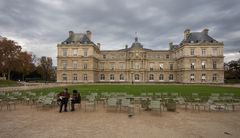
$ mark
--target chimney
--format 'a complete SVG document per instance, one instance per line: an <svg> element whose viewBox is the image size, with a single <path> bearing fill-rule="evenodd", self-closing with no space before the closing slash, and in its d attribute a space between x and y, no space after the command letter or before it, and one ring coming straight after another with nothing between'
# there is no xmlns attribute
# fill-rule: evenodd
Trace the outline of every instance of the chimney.
<svg viewBox="0 0 240 138"><path fill-rule="evenodd" d="M184 32L184 40L186 40L190 33L190 29L186 29Z"/></svg>
<svg viewBox="0 0 240 138"><path fill-rule="evenodd" d="M74 32L73 31L69 31L69 37L73 36L74 34Z"/></svg>
<svg viewBox="0 0 240 138"><path fill-rule="evenodd" d="M88 30L87 29L86 34L89 40L91 40L92 34L92 32Z"/></svg>
<svg viewBox="0 0 240 138"><path fill-rule="evenodd" d="M125 45L125 49L128 49L128 45Z"/></svg>
<svg viewBox="0 0 240 138"><path fill-rule="evenodd" d="M209 31L206 27L202 32L207 35L208 35L208 31Z"/></svg>
<svg viewBox="0 0 240 138"><path fill-rule="evenodd" d="M173 42L170 42L169 45L170 50L174 49L173 48Z"/></svg>
<svg viewBox="0 0 240 138"><path fill-rule="evenodd" d="M97 47L99 48L100 51L101 44L99 43L97 43Z"/></svg>

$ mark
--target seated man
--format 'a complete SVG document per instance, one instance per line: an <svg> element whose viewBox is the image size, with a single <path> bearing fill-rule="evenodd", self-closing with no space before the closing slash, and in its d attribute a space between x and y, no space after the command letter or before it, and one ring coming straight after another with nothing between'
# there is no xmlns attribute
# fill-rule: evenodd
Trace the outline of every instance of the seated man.
<svg viewBox="0 0 240 138"><path fill-rule="evenodd" d="M64 92L59 93L58 96L60 103L60 110L59 111L61 114L62 110L63 104L64 106L64 111L67 112L67 108L68 100L70 96L68 92L68 89L66 88L65 87Z"/></svg>
<svg viewBox="0 0 240 138"><path fill-rule="evenodd" d="M77 92L77 90L73 90L73 94L71 98L71 111L72 111L76 110L74 108L74 104L76 103L80 103L81 105L81 98L80 93Z"/></svg>

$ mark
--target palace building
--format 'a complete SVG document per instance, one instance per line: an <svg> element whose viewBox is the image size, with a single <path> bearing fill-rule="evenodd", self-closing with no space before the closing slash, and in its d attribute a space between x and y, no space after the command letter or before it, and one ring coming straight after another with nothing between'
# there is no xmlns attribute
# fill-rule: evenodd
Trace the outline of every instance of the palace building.
<svg viewBox="0 0 240 138"><path fill-rule="evenodd" d="M60 44L57 45L57 82L69 83L92 82L123 82L136 83L140 82L162 83L172 82L179 83L224 83L224 62L223 49L224 45L223 42L219 42L208 35L208 28L200 32L191 32L188 28L184 32L184 38L177 46L172 43L169 43L169 50L158 50L148 49L143 46L136 37L133 43L128 48L127 44L123 49L109 50L101 50L101 47L99 43L96 44L91 40L92 34L89 30L84 33L74 33L73 31L69 31L69 37Z"/></svg>

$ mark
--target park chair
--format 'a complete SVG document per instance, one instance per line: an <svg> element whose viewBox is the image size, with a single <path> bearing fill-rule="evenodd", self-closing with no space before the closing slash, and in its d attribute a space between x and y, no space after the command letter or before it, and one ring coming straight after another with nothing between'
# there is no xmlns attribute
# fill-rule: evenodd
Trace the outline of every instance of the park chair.
<svg viewBox="0 0 240 138"><path fill-rule="evenodd" d="M134 105L132 105L130 99L123 98L121 101L120 108L120 112L122 108L126 108L129 115L133 115L134 113Z"/></svg>
<svg viewBox="0 0 240 138"><path fill-rule="evenodd" d="M7 110L11 110L11 106L13 106L16 111L16 100L18 100L14 97L9 96L7 99L6 103L7 107Z"/></svg>
<svg viewBox="0 0 240 138"><path fill-rule="evenodd" d="M4 105L4 102L1 98L0 101L0 108L2 112L2 109Z"/></svg>
<svg viewBox="0 0 240 138"><path fill-rule="evenodd" d="M163 100L164 99L169 98L168 93L167 92L163 92L161 96Z"/></svg>
<svg viewBox="0 0 240 138"><path fill-rule="evenodd" d="M147 96L153 98L153 93L149 92L151 93L147 93Z"/></svg>
<svg viewBox="0 0 240 138"><path fill-rule="evenodd" d="M152 111L156 110L154 111L159 111L160 114L162 112L161 103L160 101L151 100L149 105L149 109L151 109Z"/></svg>
<svg viewBox="0 0 240 138"><path fill-rule="evenodd" d="M116 112L118 107L118 102L117 98L109 98L107 101L107 111L111 108L115 109Z"/></svg>
<svg viewBox="0 0 240 138"><path fill-rule="evenodd" d="M36 105L37 109L42 108L42 109L46 109L50 107L50 109L53 105L53 98L51 98L47 96L45 96L41 97L38 101L38 104Z"/></svg>
<svg viewBox="0 0 240 138"><path fill-rule="evenodd" d="M141 93L141 97L146 97L148 95L145 93Z"/></svg>
<svg viewBox="0 0 240 138"><path fill-rule="evenodd" d="M181 106L182 105L184 105L184 109L187 110L188 108L188 103L184 97L177 97L176 103Z"/></svg>
<svg viewBox="0 0 240 138"><path fill-rule="evenodd" d="M85 112L86 112L88 107L92 108L92 111L96 111L96 100L94 96L90 95L85 102Z"/></svg>
<svg viewBox="0 0 240 138"><path fill-rule="evenodd" d="M157 92L155 94L155 98L161 98L161 93Z"/></svg>

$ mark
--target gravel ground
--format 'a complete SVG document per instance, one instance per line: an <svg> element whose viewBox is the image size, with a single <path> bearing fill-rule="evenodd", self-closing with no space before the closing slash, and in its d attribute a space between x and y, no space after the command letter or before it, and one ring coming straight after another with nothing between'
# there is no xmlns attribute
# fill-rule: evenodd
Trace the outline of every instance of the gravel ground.
<svg viewBox="0 0 240 138"><path fill-rule="evenodd" d="M17 105L17 110L7 111L5 107L0 113L0 138L73 138L77 137L86 138L141 138L239 138L240 134L240 111L234 112L195 112L188 110L178 109L177 112L169 112L165 111L160 114L149 111L136 112L133 117L129 118L126 111L106 111L106 110L101 103L98 103L96 111L89 111L85 112L83 106L80 110L73 112L66 112L58 113L58 106L50 109L37 109L28 105Z"/></svg>

